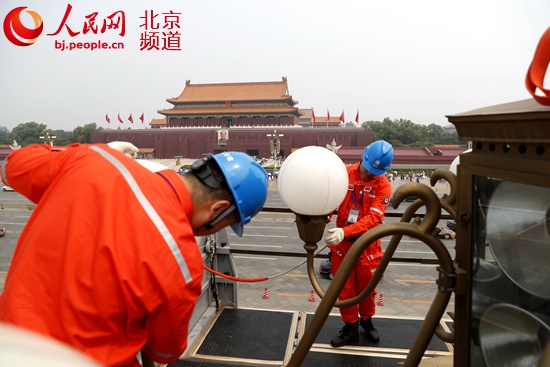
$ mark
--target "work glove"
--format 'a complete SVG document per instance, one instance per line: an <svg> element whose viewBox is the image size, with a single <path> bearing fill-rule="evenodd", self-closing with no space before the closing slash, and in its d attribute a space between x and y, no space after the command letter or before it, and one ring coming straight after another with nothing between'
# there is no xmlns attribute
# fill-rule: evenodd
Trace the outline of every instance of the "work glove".
<svg viewBox="0 0 550 367"><path fill-rule="evenodd" d="M114 149L121 152L127 156L131 158L136 158L139 150L136 146L131 143L127 142L119 141L114 141L107 144L110 148Z"/></svg>
<svg viewBox="0 0 550 367"><path fill-rule="evenodd" d="M332 229L329 229L328 232L332 234L325 238L325 242L329 245L335 245L343 241L344 237L344 230L341 228L336 228Z"/></svg>

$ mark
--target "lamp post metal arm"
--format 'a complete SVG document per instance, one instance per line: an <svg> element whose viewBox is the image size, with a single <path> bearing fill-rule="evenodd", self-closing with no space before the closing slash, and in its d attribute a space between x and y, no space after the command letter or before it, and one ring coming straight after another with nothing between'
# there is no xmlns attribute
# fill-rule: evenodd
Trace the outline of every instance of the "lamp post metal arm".
<svg viewBox="0 0 550 367"><path fill-rule="evenodd" d="M401 222L392 224L386 224L376 227L362 235L352 246L344 258L340 267L327 291L323 296L320 304L289 362L287 367L299 367L307 354L332 309L336 304L339 295L364 250L373 242L383 237L392 236L390 243L371 281L361 294L346 302L358 303L372 292L380 280L403 235L409 236L421 240L433 250L440 264L440 271L451 276L455 274L453 261L448 251L438 238L431 233L441 216L441 204L436 194L424 185L411 183L402 186L395 192L393 205L396 209L400 202L412 194L420 198L405 211ZM405 367L417 366L437 328L450 299L453 287L444 287L440 286L420 330L404 363ZM317 292L321 295L322 291L314 276L313 267L313 252L307 249L308 253L308 274ZM409 223L417 209L426 204L426 214L423 220L416 218L413 223ZM307 243L307 247L316 248L315 244Z"/></svg>

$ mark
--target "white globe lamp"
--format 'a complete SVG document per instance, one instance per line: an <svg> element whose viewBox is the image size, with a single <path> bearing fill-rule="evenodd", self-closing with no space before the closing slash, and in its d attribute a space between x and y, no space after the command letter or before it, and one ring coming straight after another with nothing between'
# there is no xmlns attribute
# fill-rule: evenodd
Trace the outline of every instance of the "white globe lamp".
<svg viewBox="0 0 550 367"><path fill-rule="evenodd" d="M345 165L337 155L326 148L315 146L308 146L297 150L288 156L279 170L278 186L280 194L283 200L293 212L304 215L324 215L329 214L335 210L343 200L346 194L348 186L348 177Z"/></svg>
<svg viewBox="0 0 550 367"><path fill-rule="evenodd" d="M314 146L309 146L298 149L287 157L280 169L278 179L278 186L281 197L286 204L297 216L297 224L300 238L308 244L315 244L321 239L326 225L327 215L333 212L338 207L345 197L348 187L348 177L345 165L337 155L326 148Z"/></svg>

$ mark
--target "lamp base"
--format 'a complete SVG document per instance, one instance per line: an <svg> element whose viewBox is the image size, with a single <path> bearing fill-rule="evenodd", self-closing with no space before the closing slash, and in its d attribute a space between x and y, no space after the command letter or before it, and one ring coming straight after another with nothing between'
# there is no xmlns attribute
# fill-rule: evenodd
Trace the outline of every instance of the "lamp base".
<svg viewBox="0 0 550 367"><path fill-rule="evenodd" d="M310 215L304 215L296 213L296 221L299 237L307 244L315 244L321 240L326 226L327 220L327 215L318 216Z"/></svg>

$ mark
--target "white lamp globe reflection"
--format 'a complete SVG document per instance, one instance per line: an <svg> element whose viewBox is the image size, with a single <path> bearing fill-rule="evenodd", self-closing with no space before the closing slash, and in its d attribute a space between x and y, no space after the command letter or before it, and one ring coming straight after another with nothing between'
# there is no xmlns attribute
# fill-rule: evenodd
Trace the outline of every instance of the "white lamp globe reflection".
<svg viewBox="0 0 550 367"><path fill-rule="evenodd" d="M101 365L72 347L46 336L20 328L0 323L0 366L29 366L52 367L101 367Z"/></svg>
<svg viewBox="0 0 550 367"><path fill-rule="evenodd" d="M278 186L281 197L287 206L296 214L315 216L326 215L334 211L344 199L348 186L348 177L345 165L337 155L326 148L315 146L307 146L297 150L287 157L280 169L278 177Z"/></svg>

